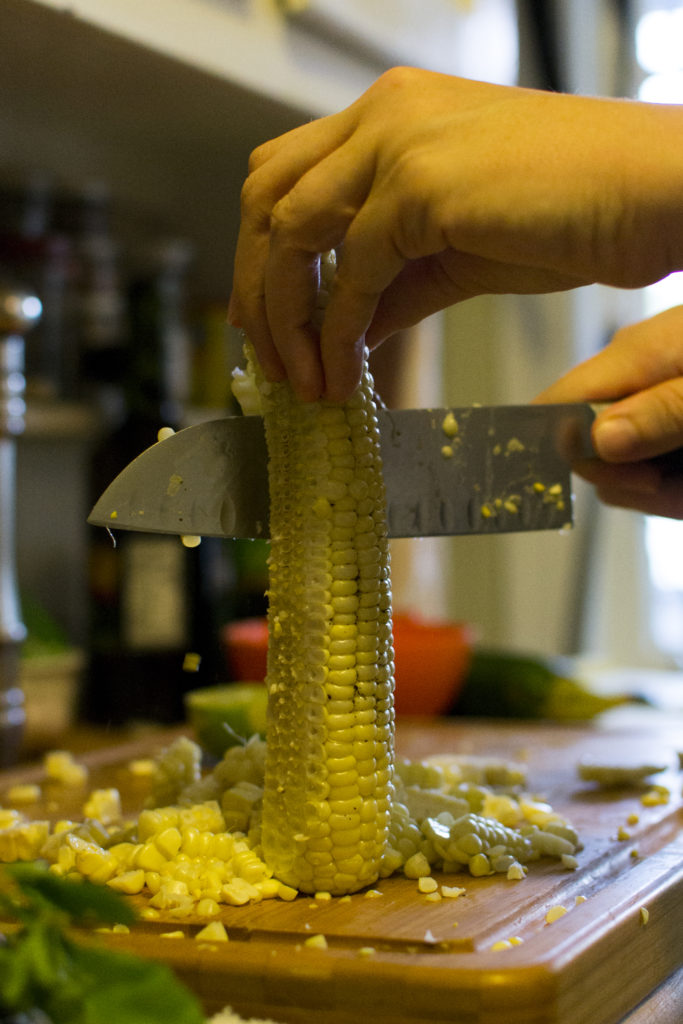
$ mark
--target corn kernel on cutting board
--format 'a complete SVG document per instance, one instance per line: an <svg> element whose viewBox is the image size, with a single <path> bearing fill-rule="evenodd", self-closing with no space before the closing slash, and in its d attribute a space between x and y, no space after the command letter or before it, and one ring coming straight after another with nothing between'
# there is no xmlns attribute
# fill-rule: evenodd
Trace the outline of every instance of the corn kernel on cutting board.
<svg viewBox="0 0 683 1024"><path fill-rule="evenodd" d="M556 861L533 863L525 880L511 883L502 876L475 879L464 873L438 879L466 890L459 897L430 903L413 882L399 876L377 882L376 893L322 902L302 895L290 903L270 900L248 907L226 907L221 915L230 937L229 943L197 943L198 921L140 922L129 935L108 935L104 942L164 961L197 993L209 1014L229 1005L245 1016L270 1016L282 1023L356 1024L366 1017L377 1024L614 1024L682 964L683 956L683 778L674 759L683 739L673 726L636 729L588 729L557 726L437 722L429 725L400 721L397 736L399 754L413 759L445 752L503 757L528 763L529 790L546 798L577 827L584 846L575 872L560 868ZM634 758L646 763L671 762L671 768L655 780L671 789L669 803L644 807L641 789L598 790L577 778L577 763L582 759L621 761ZM91 768L87 788L118 786L126 812L141 809L146 782L134 778L128 767L132 758L152 754L170 740L164 737L91 753L84 758ZM31 809L31 817L78 817L86 791L45 788L43 803ZM0 775L0 805L9 783L42 780L40 767ZM304 947L306 937L324 934L328 949ZM550 924L545 921L548 910L561 904L568 912ZM494 944L515 937L522 943L493 951ZM161 937L181 927L183 938Z"/></svg>

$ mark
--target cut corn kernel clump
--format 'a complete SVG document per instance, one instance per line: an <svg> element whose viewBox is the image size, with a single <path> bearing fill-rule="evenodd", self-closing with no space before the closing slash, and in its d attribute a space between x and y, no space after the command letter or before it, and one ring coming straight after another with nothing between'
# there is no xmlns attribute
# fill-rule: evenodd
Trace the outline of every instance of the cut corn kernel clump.
<svg viewBox="0 0 683 1024"><path fill-rule="evenodd" d="M106 826L100 821L32 821L19 809L0 810L0 861L45 859L57 875L80 876L130 895L145 894L144 919L216 920L223 906L239 906L267 899L294 900L300 889L283 882L262 857L261 820L266 744L257 737L227 750L222 760L209 772L198 778L195 771L202 753L192 741L182 736L158 756L151 792L172 797L169 804L154 800L133 819L122 818ZM487 875L499 873L510 879L524 879L527 864L543 857L555 857L562 866L581 848L575 829L556 815L542 827L525 819L521 807L538 810L538 805L519 792L515 798L482 781L466 782L462 779L494 778L505 791L518 769L498 762L444 758L435 763L396 762L397 791L392 808L389 835L383 850L380 877L400 872L429 890L435 872ZM437 893L443 899L465 895L464 887L442 884ZM510 823L512 799L517 809L514 826L484 815L498 812ZM315 889L316 901L327 900L330 889ZM365 896L381 897L381 890L368 888ZM238 804L241 828L233 825Z"/></svg>
<svg viewBox="0 0 683 1024"><path fill-rule="evenodd" d="M88 769L82 764L78 763L70 752L57 750L47 752L43 761L45 772L49 779L67 786L80 786L86 783L88 776Z"/></svg>

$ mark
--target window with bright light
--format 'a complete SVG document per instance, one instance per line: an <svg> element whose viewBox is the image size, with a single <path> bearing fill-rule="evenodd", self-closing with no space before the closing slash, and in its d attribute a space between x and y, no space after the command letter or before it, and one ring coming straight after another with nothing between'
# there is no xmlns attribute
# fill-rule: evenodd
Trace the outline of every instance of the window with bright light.
<svg viewBox="0 0 683 1024"><path fill-rule="evenodd" d="M642 0L635 5L638 13L635 31L635 56L642 78L637 92L638 98L648 102L669 103L683 103L683 3ZM653 639L658 648L683 665L683 523L649 516L645 525L646 548L653 599L651 605L651 627ZM676 273L644 290L645 314L649 316L683 302L683 273Z"/></svg>

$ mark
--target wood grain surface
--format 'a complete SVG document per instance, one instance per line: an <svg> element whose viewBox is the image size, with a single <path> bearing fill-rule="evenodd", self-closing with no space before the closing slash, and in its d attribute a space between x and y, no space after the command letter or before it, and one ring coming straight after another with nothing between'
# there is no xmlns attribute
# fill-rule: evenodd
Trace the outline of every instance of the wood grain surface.
<svg viewBox="0 0 683 1024"><path fill-rule="evenodd" d="M554 861L531 864L527 879L511 883L501 876L475 879L464 873L437 878L467 890L456 899L432 903L417 891L417 883L397 876L377 883L378 895L355 894L350 900L321 901L302 895L290 904L271 900L241 908L226 907L221 914L231 941L209 944L195 941L201 921L140 922L129 935L106 935L109 944L166 961L198 995L209 1014L229 1005L245 1016L271 1017L284 1024L356 1024L367 1017L377 1024L617 1024L683 964L683 780L675 756L682 739L675 727L606 730L520 723L422 722L402 720L397 735L399 753L414 759L446 752L499 757L526 762L531 791L547 799L577 827L584 846L577 871L564 870ZM586 758L617 762L669 763L672 767L656 779L672 791L668 804L642 806L640 789L599 790L577 778L577 763ZM134 779L127 766L132 758L152 754L171 739L162 735L84 755L91 768L87 791L97 786L118 786L127 813L141 808L147 783ZM31 809L32 816L78 816L86 793L46 785L43 804ZM13 781L42 780L40 765L0 775L0 798ZM303 946L306 937L324 934L329 948L320 950ZM548 908L560 904L569 912L551 924L545 923ZM492 951L494 943L515 936L523 941L512 948ZM629 839L618 839L619 829L628 829ZM183 938L163 937L180 928ZM640 908L646 908L650 918L644 924Z"/></svg>

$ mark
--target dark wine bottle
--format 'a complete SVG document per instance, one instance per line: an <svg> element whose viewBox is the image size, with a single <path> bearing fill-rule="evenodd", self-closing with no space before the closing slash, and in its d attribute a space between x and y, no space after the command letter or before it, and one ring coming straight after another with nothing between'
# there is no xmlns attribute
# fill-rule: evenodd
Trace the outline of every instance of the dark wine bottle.
<svg viewBox="0 0 683 1024"><path fill-rule="evenodd" d="M91 614L87 677L84 688L83 717L90 721L122 724L138 719L170 724L183 719L183 696L188 689L210 682L216 669L213 621L202 599L202 565L211 553L210 542L187 548L177 536L120 531L109 536L105 530L92 528L89 557L90 610ZM150 271L134 279L127 292L129 346L125 366L126 413L122 422L104 438L94 454L92 478L93 496L97 496L131 460L156 441L159 428L180 426L189 378L189 336L184 313L187 272L191 261L187 245L172 242L158 248ZM187 672L186 655L197 653L201 658L198 672Z"/></svg>

